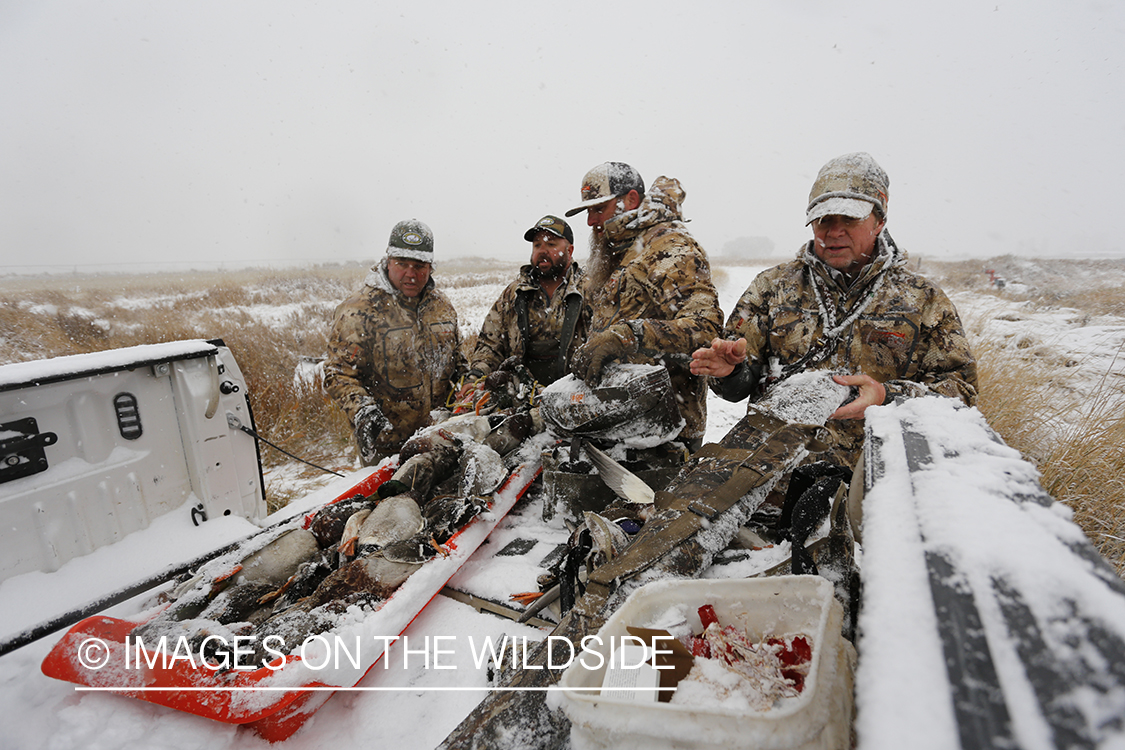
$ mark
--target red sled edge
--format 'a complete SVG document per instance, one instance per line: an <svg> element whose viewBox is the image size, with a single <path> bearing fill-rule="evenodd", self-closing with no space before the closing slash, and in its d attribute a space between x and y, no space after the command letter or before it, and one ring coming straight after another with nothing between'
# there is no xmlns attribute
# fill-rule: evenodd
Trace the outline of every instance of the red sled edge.
<svg viewBox="0 0 1125 750"><path fill-rule="evenodd" d="M68 630L43 661L41 668L45 675L84 686L107 690L225 723L245 725L272 743L291 737L336 691L308 689L332 687L325 682L311 681L272 693L278 697L251 708L231 698L247 692L254 693L254 687L300 662L300 656L290 656L287 663L279 669L260 668L252 671L217 674L182 661L174 662L171 669L123 671L126 636L138 626L160 614L158 609L135 621L99 615L85 619ZM495 494L488 520L479 515L447 542L451 557L430 561L449 568L448 573L427 577L423 591L414 591L410 579L376 612L383 612L391 607L404 621L399 632L404 631L519 500L542 470L537 463L519 465ZM370 495L393 474L395 466L389 463L325 505L361 494ZM117 665L93 669L84 665L100 658L91 650L104 643L117 658ZM363 673L364 677L381 657L381 652ZM421 602L416 608L401 603L406 601Z"/></svg>

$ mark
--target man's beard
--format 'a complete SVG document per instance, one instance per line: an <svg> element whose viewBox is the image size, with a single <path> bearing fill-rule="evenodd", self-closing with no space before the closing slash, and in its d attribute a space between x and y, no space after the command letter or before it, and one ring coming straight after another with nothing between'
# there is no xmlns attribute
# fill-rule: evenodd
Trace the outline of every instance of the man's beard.
<svg viewBox="0 0 1125 750"><path fill-rule="evenodd" d="M604 233L592 232L589 237L589 256L587 274L592 289L600 289L605 286L613 272L618 269L621 251L614 251L605 240Z"/></svg>
<svg viewBox="0 0 1125 750"><path fill-rule="evenodd" d="M540 280L554 281L562 277L566 272L569 265L563 257L556 261L552 261L551 265L546 268L540 267L537 263L532 266L532 275L535 279Z"/></svg>

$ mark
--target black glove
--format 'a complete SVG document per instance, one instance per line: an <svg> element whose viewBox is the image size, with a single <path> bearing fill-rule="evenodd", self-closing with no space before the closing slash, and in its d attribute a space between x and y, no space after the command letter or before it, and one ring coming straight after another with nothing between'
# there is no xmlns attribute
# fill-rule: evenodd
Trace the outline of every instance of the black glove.
<svg viewBox="0 0 1125 750"><path fill-rule="evenodd" d="M361 408L356 414L354 421L355 435L360 454L361 462L365 466L375 465L381 457L376 448L376 441L381 432L388 427L390 423L376 404L372 403Z"/></svg>
<svg viewBox="0 0 1125 750"><path fill-rule="evenodd" d="M579 378L589 383L597 381L604 365L611 361L621 359L638 351L638 342L633 330L627 323L617 323L600 332L593 334L575 354L571 364L571 371Z"/></svg>

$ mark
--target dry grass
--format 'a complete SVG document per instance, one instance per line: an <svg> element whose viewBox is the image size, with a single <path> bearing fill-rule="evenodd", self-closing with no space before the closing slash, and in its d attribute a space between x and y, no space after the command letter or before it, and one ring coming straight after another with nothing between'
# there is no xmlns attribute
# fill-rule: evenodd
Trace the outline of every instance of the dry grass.
<svg viewBox="0 0 1125 750"><path fill-rule="evenodd" d="M329 469L351 469L353 462L348 425L340 412L331 407L319 387L306 388L293 377L301 356L319 357L324 354L334 306L359 284L367 269L356 266L282 271L265 270L218 274L204 272L142 276L65 277L0 280L0 363L105 350L113 348L186 339L222 339L232 351L247 380L247 393L259 434L289 451ZM268 468L290 461L282 454L264 445L261 458ZM266 491L270 511L289 502L284 490Z"/></svg>
<svg viewBox="0 0 1125 750"><path fill-rule="evenodd" d="M1104 557L1112 563L1120 576L1125 577L1125 452L1121 449L1125 436L1125 396L1119 388L1103 399L1100 395L1089 402L1079 421L1052 444L1039 463L1042 473L1042 483L1048 493L1068 504L1075 511L1075 520L1091 539Z"/></svg>
<svg viewBox="0 0 1125 750"><path fill-rule="evenodd" d="M368 270L367 265L351 264L286 270L254 269L231 272L190 272L132 276L116 275L18 278L0 278L0 364L185 339L222 339L233 353L247 381L247 394L260 436L293 454L335 472L353 469L355 460L349 423L322 391L314 362L325 354L335 306L359 287ZM437 265L435 271L444 287L457 287L511 280L518 264L466 258ZM287 504L298 491L283 479L267 486L267 505L270 512ZM262 460L268 470L290 463L290 458L268 446L262 446ZM322 474L316 468L302 467L298 478L306 479ZM311 381L294 376L298 371L311 376Z"/></svg>
<svg viewBox="0 0 1125 750"><path fill-rule="evenodd" d="M941 262L916 260L922 271L938 280L945 289L966 290L1001 295L1008 299L1029 302L1040 307L1074 308L1093 316L1110 315L1125 317L1125 297L1121 287L1125 274L1125 260L1102 259L1092 260L1067 260L1021 259L1010 255L984 260ZM1005 283L1002 292L991 284L989 269Z"/></svg>
<svg viewBox="0 0 1125 750"><path fill-rule="evenodd" d="M125 346L194 338L222 338L232 350L248 381L248 394L260 434L293 453L327 468L348 469L355 463L349 426L315 383L304 383L293 376L303 358L323 356L334 307L361 283L367 267L356 264L299 269L177 273L141 276L0 278L0 364ZM1125 394L1120 383L1104 382L1098 392L1075 404L1063 370L1031 351L1003 347L966 322L980 365L980 409L1003 438L1040 468L1044 489L1075 510L1076 520L1120 574L1125 574L1125 453L1119 447L1125 439ZM1004 258L957 263L914 262L950 291L990 292L985 268L998 268L1007 279L1034 278L1018 296L1035 304L1075 307L1091 315L1125 315L1125 264L1074 260L1057 269ZM476 258L440 263L435 270L445 287L508 282L518 265ZM261 454L268 468L290 462L288 458L266 446ZM271 509L289 502L284 488L268 488ZM1074 275L1108 281L1074 283ZM723 269L715 269L717 284Z"/></svg>
<svg viewBox="0 0 1125 750"><path fill-rule="evenodd" d="M729 273L722 267L713 267L711 269L712 284L717 288L724 286L727 282L729 278Z"/></svg>
<svg viewBox="0 0 1125 750"><path fill-rule="evenodd" d="M1075 521L1121 576L1125 578L1125 452L1120 449L1125 439L1125 389L1105 380L1094 394L1077 405L1068 398L1061 398L1047 363L1030 359L1014 361L1010 353L998 350L979 340L975 345L979 366L980 393L977 405L995 430L1041 470L1041 484L1050 495L1074 509Z"/></svg>
<svg viewBox="0 0 1125 750"><path fill-rule="evenodd" d="M1120 377L1105 373L1093 393L1074 388L1075 369L1019 340L1011 347L985 333L985 321L964 319L978 364L979 395L978 408L1004 440L1038 467L1045 491L1074 510L1075 520L1103 556L1125 578L1125 452L1121 448L1125 435L1125 386ZM1034 308L1072 307L1090 316L1120 314L1125 310L1125 293L1118 274L1106 273L1099 284L1059 285L1045 290L1029 285L1027 290L1015 293L1006 289L1002 294L1007 299L1030 302ZM946 265L939 274L945 291L965 289L988 291L981 261Z"/></svg>

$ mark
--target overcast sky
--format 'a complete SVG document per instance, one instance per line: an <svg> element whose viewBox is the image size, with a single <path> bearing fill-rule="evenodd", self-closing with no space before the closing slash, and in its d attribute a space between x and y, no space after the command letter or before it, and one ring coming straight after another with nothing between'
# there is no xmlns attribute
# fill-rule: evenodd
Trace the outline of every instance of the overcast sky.
<svg viewBox="0 0 1125 750"><path fill-rule="evenodd" d="M946 258L1005 254L1086 257L1125 254L1119 226L1125 165L1125 4L1116 0L918 3L901 0L563 3L504 2L256 1L0 0L0 273L49 267L157 270L173 262L207 263L370 260L383 254L390 229L401 218L419 218L434 229L438 259L466 254L524 260L530 249L521 234L546 212L560 214L578 202L581 177L606 159L631 162L648 182L662 174L681 179L690 230L711 254L741 235L768 237L788 256L808 237L803 215L811 182L822 163L844 152L868 150L890 174L889 230L912 255ZM574 217L579 257L585 255L585 214Z"/></svg>

